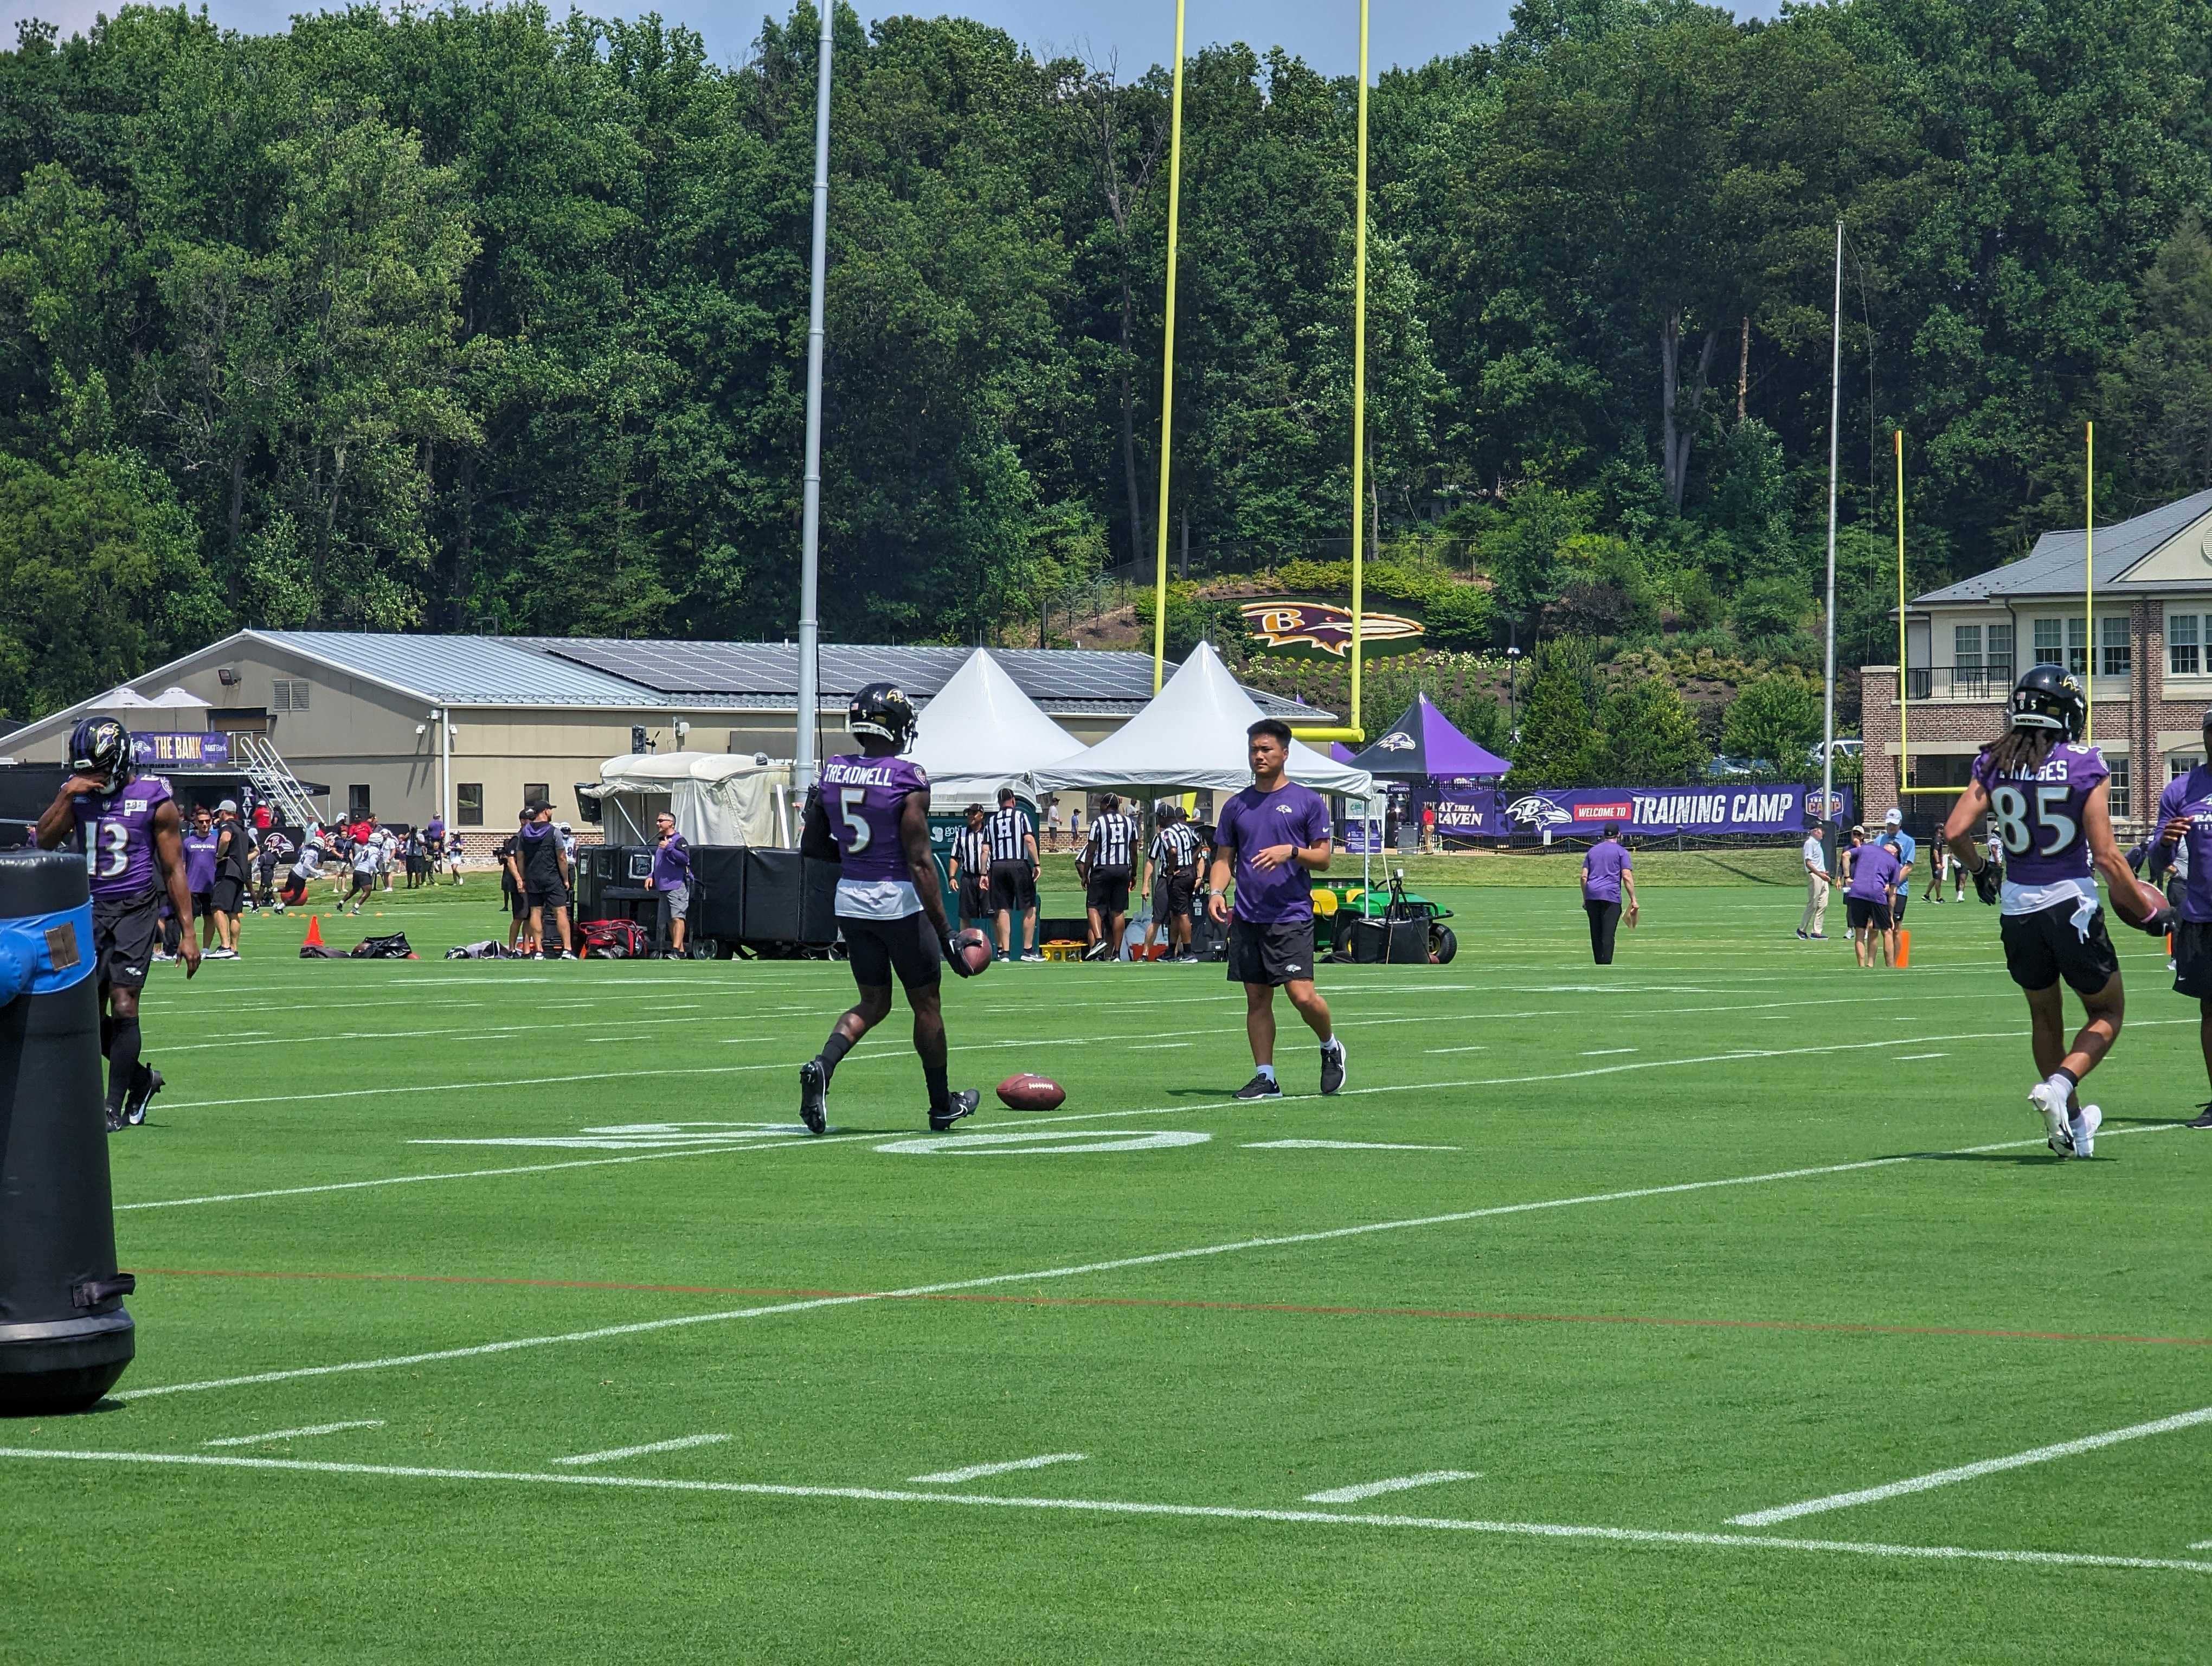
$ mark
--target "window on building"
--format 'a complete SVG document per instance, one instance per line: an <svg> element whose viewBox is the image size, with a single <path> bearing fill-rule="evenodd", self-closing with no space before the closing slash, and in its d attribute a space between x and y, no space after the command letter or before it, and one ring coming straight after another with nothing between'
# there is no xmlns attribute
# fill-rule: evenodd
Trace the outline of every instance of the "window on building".
<svg viewBox="0 0 2212 1666"><path fill-rule="evenodd" d="M1982 666L1983 627L1978 624L1954 625L1954 665L1960 672L1978 675Z"/></svg>
<svg viewBox="0 0 2212 1666"><path fill-rule="evenodd" d="M483 788L482 783L461 782L456 784L456 818L458 825L482 827L484 824L483 804Z"/></svg>
<svg viewBox="0 0 2212 1666"><path fill-rule="evenodd" d="M302 712L308 710L310 684L305 680L281 679L273 680L272 689L271 710L277 712L295 711Z"/></svg>
<svg viewBox="0 0 2212 1666"><path fill-rule="evenodd" d="M2166 619L2166 638L2169 658L2169 674L2178 676L2197 675L2202 670L2200 616L2189 614L2169 614Z"/></svg>
<svg viewBox="0 0 2212 1666"><path fill-rule="evenodd" d="M2086 618L2077 617L2066 619L2067 656L2065 662L2068 670L2075 676L2085 675L2088 667L2088 632Z"/></svg>
<svg viewBox="0 0 2212 1666"><path fill-rule="evenodd" d="M524 808L534 804L550 802L550 786L546 783L526 783L523 789L523 801Z"/></svg>
<svg viewBox="0 0 2212 1666"><path fill-rule="evenodd" d="M1990 624L1986 629L1985 672L1991 679L2009 684L2013 675L2014 626L2008 622Z"/></svg>
<svg viewBox="0 0 2212 1666"><path fill-rule="evenodd" d="M367 784L353 784L349 786L349 821L358 821L372 814L371 791Z"/></svg>
<svg viewBox="0 0 2212 1666"><path fill-rule="evenodd" d="M2126 677L2132 673L2132 648L2130 622L2126 617L2108 617L2100 620L2100 653L2098 674L2106 677Z"/></svg>
<svg viewBox="0 0 2212 1666"><path fill-rule="evenodd" d="M2033 621L2035 664L2063 664L2063 622L2058 618L2039 617Z"/></svg>
<svg viewBox="0 0 2212 1666"><path fill-rule="evenodd" d="M2186 753L2172 753L2167 756L2169 779L2179 779L2203 763L2205 759L2200 755Z"/></svg>
<svg viewBox="0 0 2212 1666"><path fill-rule="evenodd" d="M2126 757L2107 757L2109 772L2109 812L2114 821L2123 821L2131 818L2130 765Z"/></svg>

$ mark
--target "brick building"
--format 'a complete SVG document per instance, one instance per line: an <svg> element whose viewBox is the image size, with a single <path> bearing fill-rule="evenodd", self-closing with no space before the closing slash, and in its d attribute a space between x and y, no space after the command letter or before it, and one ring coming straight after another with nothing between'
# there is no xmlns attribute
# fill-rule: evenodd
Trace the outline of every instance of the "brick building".
<svg viewBox="0 0 2212 1666"><path fill-rule="evenodd" d="M2125 842L2151 813L2166 781L2203 760L2203 719L2212 704L2212 489L2095 531L2094 630L2085 613L2085 533L2081 529L2044 533L2024 559L1914 598L1906 610L1906 704L1900 714L1896 665L1863 667L1864 812L1872 819L1899 802L1899 766L1912 787L1964 787L1975 752L2005 726L2006 697L2018 672L2036 663L2062 663L2083 679L2092 699L2092 737L2111 763L2112 812ZM1914 795L1903 800L1915 828L1939 823L1956 800L1950 795Z"/></svg>

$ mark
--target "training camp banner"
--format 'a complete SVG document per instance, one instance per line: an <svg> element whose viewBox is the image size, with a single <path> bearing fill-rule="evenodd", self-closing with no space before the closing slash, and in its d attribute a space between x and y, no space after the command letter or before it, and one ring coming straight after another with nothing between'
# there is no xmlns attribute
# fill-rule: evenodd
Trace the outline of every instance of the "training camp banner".
<svg viewBox="0 0 2212 1666"><path fill-rule="evenodd" d="M1441 837L1462 839L1551 831L1559 837L1595 837L1608 822L1635 836L1801 834L1820 821L1820 789L1815 785L1729 785L1696 787L1591 788L1522 793L1488 788L1448 792L1436 797L1437 831ZM1831 806L1834 818L1848 820L1852 806L1851 792L1838 787Z"/></svg>

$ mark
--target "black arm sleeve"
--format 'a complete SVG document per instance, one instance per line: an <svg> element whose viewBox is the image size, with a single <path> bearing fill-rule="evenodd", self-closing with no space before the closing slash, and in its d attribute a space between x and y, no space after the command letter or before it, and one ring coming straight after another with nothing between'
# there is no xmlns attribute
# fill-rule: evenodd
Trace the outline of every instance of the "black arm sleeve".
<svg viewBox="0 0 2212 1666"><path fill-rule="evenodd" d="M817 787L809 790L802 818L801 854L807 858L834 862L841 861L841 852L832 835L828 816Z"/></svg>

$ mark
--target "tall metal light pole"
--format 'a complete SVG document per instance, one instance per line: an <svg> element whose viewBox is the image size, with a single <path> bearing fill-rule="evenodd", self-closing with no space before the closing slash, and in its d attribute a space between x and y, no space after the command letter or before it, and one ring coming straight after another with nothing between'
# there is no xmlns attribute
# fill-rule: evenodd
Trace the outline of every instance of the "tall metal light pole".
<svg viewBox="0 0 2212 1666"><path fill-rule="evenodd" d="M830 134L835 0L819 0L821 21L817 52L817 99L813 192L800 598L798 639L797 696L794 786L801 794L814 786L817 767L819 527L821 487L821 441Z"/></svg>
<svg viewBox="0 0 2212 1666"><path fill-rule="evenodd" d="M1832 820L1836 648L1835 629L1840 353L1840 306L1844 225L1840 218L1837 225L1832 345L1831 441L1826 546L1826 638L1822 822Z"/></svg>

